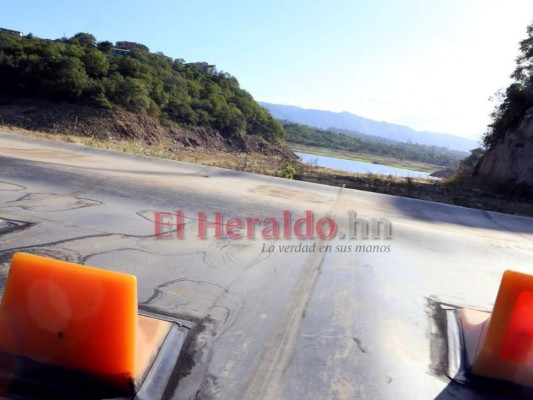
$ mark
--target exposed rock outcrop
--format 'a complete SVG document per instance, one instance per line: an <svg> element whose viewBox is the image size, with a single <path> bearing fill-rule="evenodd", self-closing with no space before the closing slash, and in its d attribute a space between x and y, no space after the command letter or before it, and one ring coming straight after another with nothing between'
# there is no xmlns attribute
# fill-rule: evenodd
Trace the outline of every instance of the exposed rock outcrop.
<svg viewBox="0 0 533 400"><path fill-rule="evenodd" d="M516 126L508 129L492 148L488 149L485 154L476 167L474 174L494 180L511 184L524 184L533 187L533 108L529 108L525 113Z"/></svg>

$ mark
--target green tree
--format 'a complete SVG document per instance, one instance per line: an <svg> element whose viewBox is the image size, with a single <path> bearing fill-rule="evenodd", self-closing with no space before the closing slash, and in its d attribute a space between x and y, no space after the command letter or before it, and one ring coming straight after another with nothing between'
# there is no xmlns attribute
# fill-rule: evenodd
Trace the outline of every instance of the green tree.
<svg viewBox="0 0 533 400"><path fill-rule="evenodd" d="M129 77L140 78L142 74L143 66L142 62L132 57L126 56L128 57L115 57L113 60L116 66L117 70L121 75Z"/></svg>
<svg viewBox="0 0 533 400"><path fill-rule="evenodd" d="M82 47L95 47L96 45L96 40L95 36L89 33L80 32L75 35L69 39L69 43L72 44L78 45Z"/></svg>
<svg viewBox="0 0 533 400"><path fill-rule="evenodd" d="M500 138L504 136L506 130L514 126L524 114L527 109L533 105L533 21L527 28L527 38L520 42L520 55L517 59L517 65L511 76L514 80L506 90L497 94L496 98L498 103L491 114L491 122L486 132L483 137L483 143L486 148L490 148L496 144Z"/></svg>
<svg viewBox="0 0 533 400"><path fill-rule="evenodd" d="M136 112L144 112L148 110L150 106L150 101L149 92L142 80L134 78L127 77L118 84L116 94L116 98L119 103L120 104L129 109Z"/></svg>
<svg viewBox="0 0 533 400"><path fill-rule="evenodd" d="M111 51L113 50L114 46L112 42L108 41L102 41L97 43L97 48L102 52L107 54L112 52Z"/></svg>
<svg viewBox="0 0 533 400"><path fill-rule="evenodd" d="M60 98L75 99L80 97L87 86L89 80L82 63L79 59L70 57L62 57L62 58L52 63L51 62L52 69L49 76L45 80L43 87L45 95L51 97Z"/></svg>
<svg viewBox="0 0 533 400"><path fill-rule="evenodd" d="M521 55L517 59L517 65L515 70L511 77L522 83L527 84L533 74L533 21L526 29L528 37L520 42L520 47Z"/></svg>
<svg viewBox="0 0 533 400"><path fill-rule="evenodd" d="M107 75L110 65L108 58L104 53L96 49L90 49L83 55L81 59L84 65L86 71L89 76L94 77L102 77Z"/></svg>

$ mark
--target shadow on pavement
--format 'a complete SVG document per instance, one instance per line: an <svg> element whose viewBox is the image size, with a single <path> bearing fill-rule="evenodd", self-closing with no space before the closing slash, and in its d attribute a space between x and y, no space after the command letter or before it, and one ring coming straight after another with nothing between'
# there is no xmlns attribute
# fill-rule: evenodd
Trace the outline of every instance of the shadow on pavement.
<svg viewBox="0 0 533 400"><path fill-rule="evenodd" d="M533 234L533 218L495 212L462 207L407 198L399 197L392 197L392 204L396 209L407 217L420 221L450 224L468 227L520 233Z"/></svg>

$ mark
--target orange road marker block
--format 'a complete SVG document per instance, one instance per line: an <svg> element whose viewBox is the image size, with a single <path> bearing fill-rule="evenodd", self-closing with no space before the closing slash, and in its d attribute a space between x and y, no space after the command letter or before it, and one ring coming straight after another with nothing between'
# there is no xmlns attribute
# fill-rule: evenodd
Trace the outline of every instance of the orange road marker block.
<svg viewBox="0 0 533 400"><path fill-rule="evenodd" d="M172 323L145 317L138 317L136 276L100 269L23 253L16 253L13 258L0 308L0 351L26 357L39 362L75 370L101 378L113 386L129 391L134 389L139 378L145 375Z"/></svg>
<svg viewBox="0 0 533 400"><path fill-rule="evenodd" d="M482 324L480 338L472 360L471 372L476 375L498 379L514 383L533 387L533 275L516 272L508 270L504 272L493 311L490 317Z"/></svg>

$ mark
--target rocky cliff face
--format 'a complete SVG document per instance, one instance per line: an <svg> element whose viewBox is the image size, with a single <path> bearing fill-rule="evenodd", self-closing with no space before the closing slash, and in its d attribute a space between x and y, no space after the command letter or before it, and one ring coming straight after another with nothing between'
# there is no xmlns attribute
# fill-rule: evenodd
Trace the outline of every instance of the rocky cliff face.
<svg viewBox="0 0 533 400"><path fill-rule="evenodd" d="M494 180L518 184L524 184L533 187L533 108L529 108L526 112L517 125L513 128L507 130L504 135L492 148L488 150L480 161L476 168L475 174L480 176L489 178Z"/></svg>

